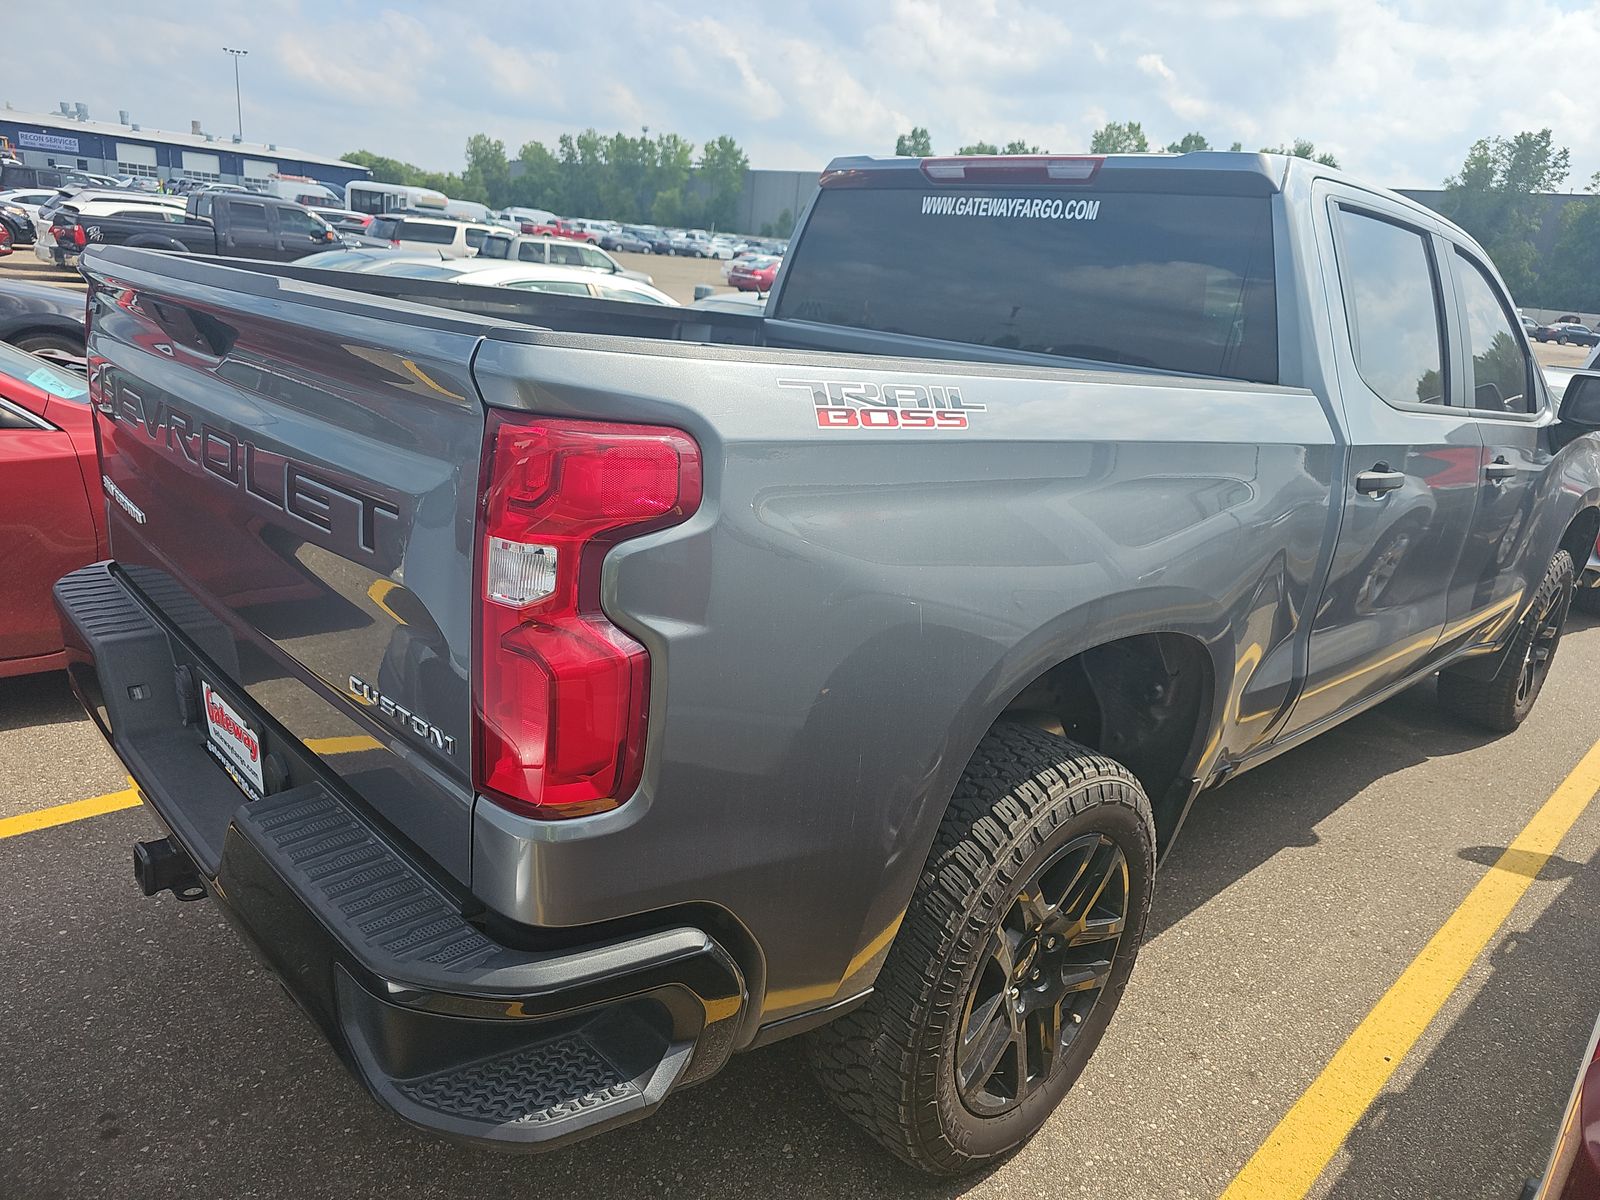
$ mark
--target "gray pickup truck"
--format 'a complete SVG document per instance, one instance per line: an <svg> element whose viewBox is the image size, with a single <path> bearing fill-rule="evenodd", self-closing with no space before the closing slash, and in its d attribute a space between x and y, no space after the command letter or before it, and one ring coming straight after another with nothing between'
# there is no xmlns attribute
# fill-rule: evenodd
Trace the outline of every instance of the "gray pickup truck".
<svg viewBox="0 0 1600 1200"><path fill-rule="evenodd" d="M1600 524L1600 376L1579 376L1554 410L1502 283L1478 246L1430 211L1313 163L1260 154L835 161L761 316L699 312L91 246L89 358L114 556L57 584L73 686L171 836L134 848L142 889L217 900L376 1098L413 1125L484 1145L544 1149L642 1117L746 1048L809 1032L821 1085L894 1154L935 1174L980 1168L1037 1131L1082 1070L1118 1004L1143 935L1157 868L1197 795L1431 675L1448 710L1491 731L1515 728L1536 701Z"/></svg>

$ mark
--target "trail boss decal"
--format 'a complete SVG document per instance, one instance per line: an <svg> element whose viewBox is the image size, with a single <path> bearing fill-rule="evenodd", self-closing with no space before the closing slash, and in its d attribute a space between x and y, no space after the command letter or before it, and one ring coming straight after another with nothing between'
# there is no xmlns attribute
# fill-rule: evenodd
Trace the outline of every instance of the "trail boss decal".
<svg viewBox="0 0 1600 1200"><path fill-rule="evenodd" d="M809 380L778 380L778 387L807 391L812 400L819 429L928 430L959 430L968 428L970 413L987 411L985 405L964 402L958 386Z"/></svg>

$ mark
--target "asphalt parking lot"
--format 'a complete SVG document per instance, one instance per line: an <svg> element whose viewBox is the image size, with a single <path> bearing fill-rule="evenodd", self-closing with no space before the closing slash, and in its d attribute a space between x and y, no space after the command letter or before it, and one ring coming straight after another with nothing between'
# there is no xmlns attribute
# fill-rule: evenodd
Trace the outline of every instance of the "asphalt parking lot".
<svg viewBox="0 0 1600 1200"><path fill-rule="evenodd" d="M617 252L614 256L625 268L649 274L655 286L683 304L692 303L696 286L711 285L718 293L731 294L735 291L724 282L722 268L726 265L723 261L660 255ZM27 245L0 259L0 278L17 277L64 287L83 287L82 281L75 271L61 270L34 257L33 248Z"/></svg>
<svg viewBox="0 0 1600 1200"><path fill-rule="evenodd" d="M1455 989L1439 984L1443 1004L1312 1190L1316 1197L1516 1197L1523 1180L1539 1171L1600 999L1593 915L1600 903L1600 803L1585 806L1551 858L1504 852L1600 737L1600 625L1576 617L1538 708L1520 732L1500 739L1463 731L1438 714L1425 684L1204 798L1159 882L1149 938L1118 1018L1078 1087L1030 1147L988 1175L953 1185L930 1184L899 1167L832 1110L812 1083L794 1042L742 1056L710 1083L670 1100L659 1118L541 1159L485 1154L416 1135L375 1109L209 904L141 899L130 878L129 843L159 830L124 794L127 779L55 675L0 683L0 962L0 1028L4 1028L0 1193L8 1197L370 1197L742 1196L1217 1197L1465 898L1483 881L1525 891ZM110 793L102 814L23 833L4 819ZM1267 1162L1264 1185L1228 1197L1290 1195ZM1277 1166L1304 1155L1291 1141Z"/></svg>

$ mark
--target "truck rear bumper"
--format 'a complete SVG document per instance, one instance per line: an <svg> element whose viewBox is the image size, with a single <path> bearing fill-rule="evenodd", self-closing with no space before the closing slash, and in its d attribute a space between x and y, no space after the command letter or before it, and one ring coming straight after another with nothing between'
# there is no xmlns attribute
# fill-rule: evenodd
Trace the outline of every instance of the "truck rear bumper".
<svg viewBox="0 0 1600 1200"><path fill-rule="evenodd" d="M293 760L286 788L248 802L204 748L203 723L186 722L175 674L188 667L222 679L201 654L150 612L107 562L69 574L55 585L73 689L125 764L141 793L197 867L207 889L374 1096L407 1122L451 1137L509 1148L546 1149L648 1115L675 1088L708 1076L726 1062L746 999L742 976L732 957L703 930L685 925L581 945L528 950L504 944L474 922L474 904L448 891L306 751L276 728L268 715L245 706Z"/></svg>

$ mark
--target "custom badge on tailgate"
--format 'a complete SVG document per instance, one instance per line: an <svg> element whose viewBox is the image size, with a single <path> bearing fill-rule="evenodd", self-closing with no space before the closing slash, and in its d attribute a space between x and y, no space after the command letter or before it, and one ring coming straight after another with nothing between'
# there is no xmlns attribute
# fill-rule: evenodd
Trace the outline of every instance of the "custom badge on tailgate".
<svg viewBox="0 0 1600 1200"><path fill-rule="evenodd" d="M779 379L778 387L807 391L814 404L817 426L826 429L856 429L959 430L968 428L969 414L986 411L986 405L965 402L958 386L905 383L874 383L858 381Z"/></svg>

